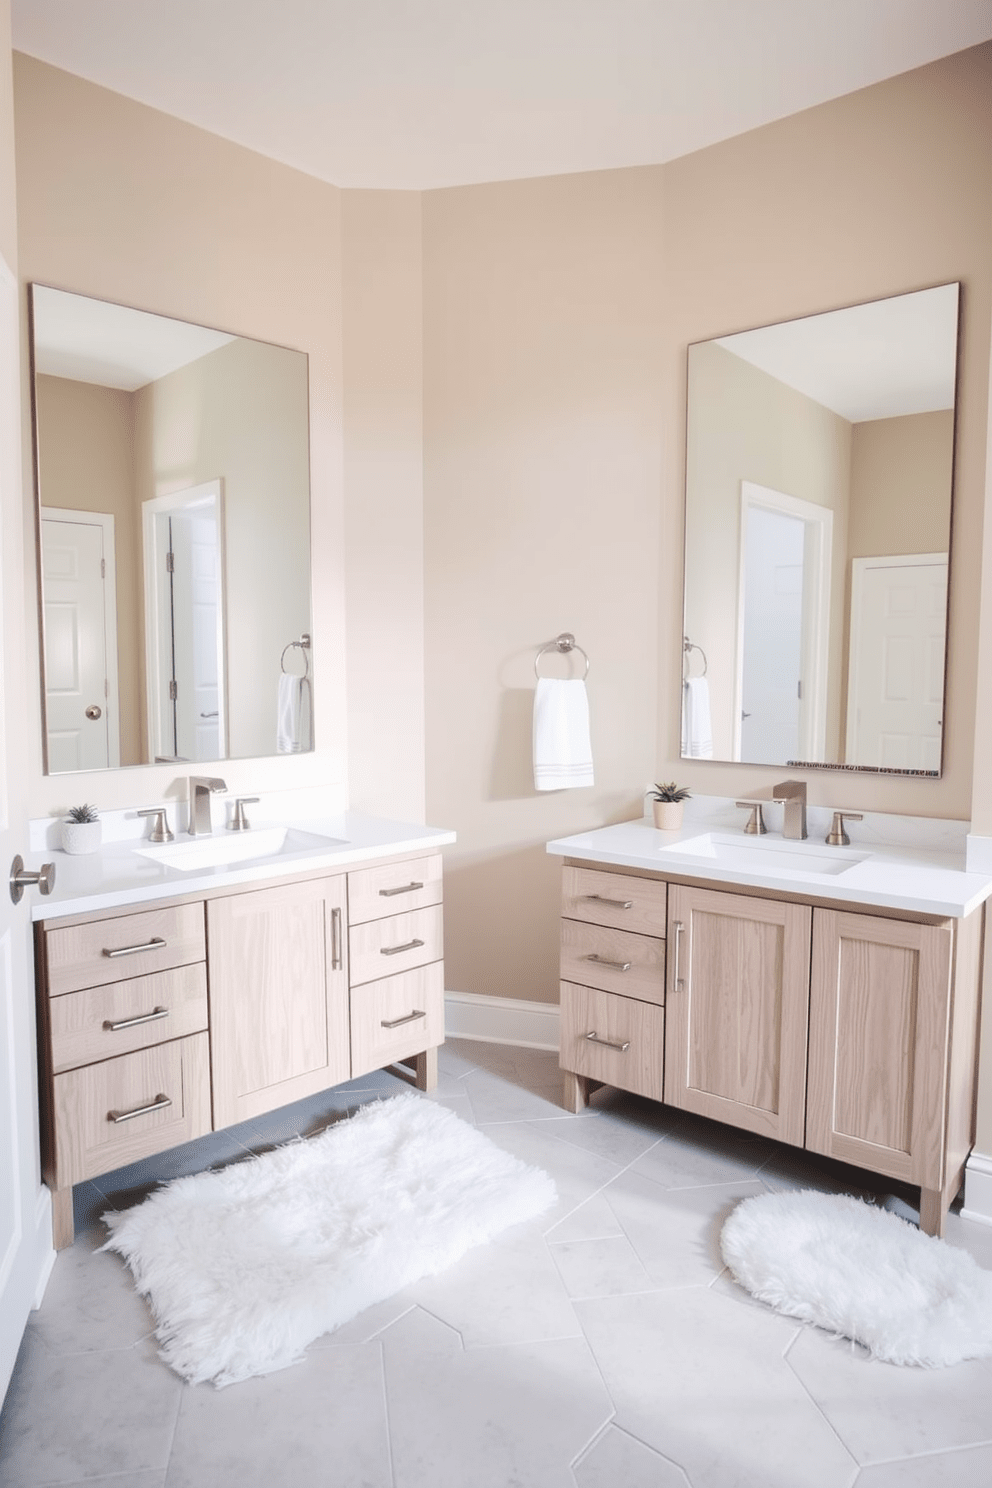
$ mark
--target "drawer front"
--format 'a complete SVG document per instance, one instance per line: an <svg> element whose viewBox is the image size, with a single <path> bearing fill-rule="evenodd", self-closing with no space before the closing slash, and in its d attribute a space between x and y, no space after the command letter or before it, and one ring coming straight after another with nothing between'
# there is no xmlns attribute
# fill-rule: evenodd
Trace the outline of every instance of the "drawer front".
<svg viewBox="0 0 992 1488"><path fill-rule="evenodd" d="M567 919L561 921L561 978L565 981L578 983L661 1005L665 998L665 940Z"/></svg>
<svg viewBox="0 0 992 1488"><path fill-rule="evenodd" d="M353 1077L444 1043L444 988L443 963L437 963L352 989L351 997L351 1044Z"/></svg>
<svg viewBox="0 0 992 1488"><path fill-rule="evenodd" d="M349 924L354 925L442 903L442 858L439 853L421 859L377 866L348 873Z"/></svg>
<svg viewBox="0 0 992 1488"><path fill-rule="evenodd" d="M664 1010L658 1006L594 989L562 982L560 1017L560 1064L562 1068L609 1085L659 1100L663 1099Z"/></svg>
<svg viewBox="0 0 992 1488"><path fill-rule="evenodd" d="M53 1069L58 1073L208 1029L206 964L200 963L101 987L87 989L51 999L49 1006Z"/></svg>
<svg viewBox="0 0 992 1488"><path fill-rule="evenodd" d="M663 881L566 865L563 871L563 917L663 938L666 933L667 884Z"/></svg>
<svg viewBox="0 0 992 1488"><path fill-rule="evenodd" d="M350 983L354 986L392 975L441 959L443 952L442 907L437 905L407 914L393 915L384 920L375 920L349 929Z"/></svg>
<svg viewBox="0 0 992 1488"><path fill-rule="evenodd" d="M45 929L44 936L49 995L54 996L92 986L133 979L139 976L205 959L204 911L202 901L181 905L166 905L133 915L112 917L70 927Z"/></svg>
<svg viewBox="0 0 992 1488"><path fill-rule="evenodd" d="M68 1186L201 1136L211 1129L210 1108L208 1034L198 1034L57 1075L54 1079L57 1187ZM111 1119L166 1100L172 1104L122 1120Z"/></svg>

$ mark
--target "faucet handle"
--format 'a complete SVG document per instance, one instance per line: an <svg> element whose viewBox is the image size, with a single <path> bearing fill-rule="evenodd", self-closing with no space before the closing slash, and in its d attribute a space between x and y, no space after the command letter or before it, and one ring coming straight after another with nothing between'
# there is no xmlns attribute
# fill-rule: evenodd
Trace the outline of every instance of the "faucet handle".
<svg viewBox="0 0 992 1488"><path fill-rule="evenodd" d="M827 844L835 846L846 846L850 844L850 839L844 828L845 819L859 821L863 820L863 814L846 811L839 811L835 810L830 830L825 839Z"/></svg>
<svg viewBox="0 0 992 1488"><path fill-rule="evenodd" d="M768 832L764 821L762 808L763 803L759 801L745 800L734 803L738 808L750 810L751 814L743 829L746 834L759 835Z"/></svg>
<svg viewBox="0 0 992 1488"><path fill-rule="evenodd" d="M136 814L140 817L155 817L149 836L149 840L156 843L166 843L174 840L174 835L169 826L166 808L139 809Z"/></svg>
<svg viewBox="0 0 992 1488"><path fill-rule="evenodd" d="M228 824L228 829L237 831L250 829L250 824L244 810L245 805L259 802L260 797L237 797L234 802L234 811L232 819Z"/></svg>

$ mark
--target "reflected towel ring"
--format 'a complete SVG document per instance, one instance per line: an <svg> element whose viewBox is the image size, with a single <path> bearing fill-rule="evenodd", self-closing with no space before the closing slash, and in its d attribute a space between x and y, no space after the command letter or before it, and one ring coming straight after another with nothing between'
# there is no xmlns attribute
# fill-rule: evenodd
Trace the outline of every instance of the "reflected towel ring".
<svg viewBox="0 0 992 1488"><path fill-rule="evenodd" d="M707 673L707 659L702 647L690 641L688 636L683 635L683 654L684 658L693 650L699 651L703 662L703 668L701 676L705 677Z"/></svg>
<svg viewBox="0 0 992 1488"><path fill-rule="evenodd" d="M583 675L583 681L588 675L590 664L588 656L582 647L577 645L574 636L570 633L560 633L554 642L547 643L538 651L534 664L535 675L540 679L539 661L542 655L549 652L556 651L561 654L567 654L573 650L578 651L585 661L585 669Z"/></svg>
<svg viewBox="0 0 992 1488"><path fill-rule="evenodd" d="M310 634L304 633L300 639L292 641L284 647L281 655L280 664L281 671L285 674L286 670L285 661L287 653L292 649L297 648L302 650L305 670L303 675L304 679L309 679L309 662L308 653L311 643Z"/></svg>

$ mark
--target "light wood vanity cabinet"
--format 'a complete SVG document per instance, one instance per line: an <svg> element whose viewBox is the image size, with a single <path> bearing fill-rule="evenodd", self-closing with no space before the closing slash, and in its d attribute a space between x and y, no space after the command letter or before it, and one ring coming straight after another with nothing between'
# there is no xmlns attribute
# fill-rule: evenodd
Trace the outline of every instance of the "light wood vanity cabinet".
<svg viewBox="0 0 992 1488"><path fill-rule="evenodd" d="M72 1185L390 1064L408 1064L420 1089L434 1088L443 1027L442 858L434 854L385 860L353 871L216 891L198 898L38 922L35 926L44 1179L52 1190L56 1247L73 1243Z"/></svg>
<svg viewBox="0 0 992 1488"><path fill-rule="evenodd" d="M725 890L566 862L563 881L561 1043L566 1106L578 1111L596 1082L615 1086L920 1186L922 1229L940 1234L948 1205L960 1188L973 1132L983 911L960 920L850 911L822 903L800 903L778 894ZM666 995L646 998L632 965L628 990L604 989L604 977L586 950L605 901L633 899L667 907Z"/></svg>

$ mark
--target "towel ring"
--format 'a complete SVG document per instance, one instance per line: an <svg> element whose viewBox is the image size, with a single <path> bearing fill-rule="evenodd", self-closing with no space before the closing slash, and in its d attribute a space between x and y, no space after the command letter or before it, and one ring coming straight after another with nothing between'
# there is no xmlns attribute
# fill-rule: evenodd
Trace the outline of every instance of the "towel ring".
<svg viewBox="0 0 992 1488"><path fill-rule="evenodd" d="M707 673L707 659L702 647L690 641L688 636L683 635L683 654L684 658L693 650L699 651L703 662L703 668L701 676L705 677Z"/></svg>
<svg viewBox="0 0 992 1488"><path fill-rule="evenodd" d="M540 679L539 661L542 655L549 652L556 651L561 654L566 654L574 650L579 651L585 662L585 669L583 675L583 681L588 674L590 666L589 657L582 647L577 645L574 636L570 633L560 633L554 642L549 642L538 651L534 664L535 675Z"/></svg>
<svg viewBox="0 0 992 1488"><path fill-rule="evenodd" d="M285 659L288 652L296 647L302 651L305 669L303 677L309 679L309 663L308 652L311 643L310 634L303 633L300 639L291 641L283 649L280 660L281 672L286 673Z"/></svg>

